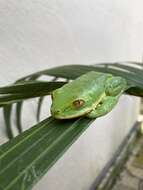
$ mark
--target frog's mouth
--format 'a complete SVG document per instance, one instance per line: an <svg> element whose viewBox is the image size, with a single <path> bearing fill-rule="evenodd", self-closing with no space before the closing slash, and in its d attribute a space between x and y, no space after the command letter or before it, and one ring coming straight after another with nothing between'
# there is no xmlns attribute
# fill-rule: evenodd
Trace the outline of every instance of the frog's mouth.
<svg viewBox="0 0 143 190"><path fill-rule="evenodd" d="M83 110L77 110L75 113L75 110L72 110L68 112L64 112L64 111L57 110L53 112L51 108L51 114L54 118L59 119L72 119L77 118L83 116L85 116L92 111L91 108L86 108L86 111L85 109Z"/></svg>
<svg viewBox="0 0 143 190"><path fill-rule="evenodd" d="M62 119L60 120L65 119L72 119L77 118L83 116L87 117L85 116L90 113L92 111L91 108L88 108L87 110L83 112L79 112L79 111L75 114L76 113L72 114L67 114L66 112L66 114L63 112L61 112L58 110L53 113L51 112L53 117L56 119Z"/></svg>
<svg viewBox="0 0 143 190"><path fill-rule="evenodd" d="M65 119L71 119L78 118L82 116L85 117L83 116L87 117L85 116L91 112L92 111L88 111L88 112L84 114L86 115L81 114L75 115L66 116L62 115L64 116L60 115L54 115L54 118L57 119L62 119L60 120Z"/></svg>

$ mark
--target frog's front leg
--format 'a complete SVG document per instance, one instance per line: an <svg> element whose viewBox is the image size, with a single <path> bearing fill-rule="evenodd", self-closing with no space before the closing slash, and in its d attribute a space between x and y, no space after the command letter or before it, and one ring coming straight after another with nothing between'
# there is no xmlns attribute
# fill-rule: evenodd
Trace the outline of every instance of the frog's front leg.
<svg viewBox="0 0 143 190"><path fill-rule="evenodd" d="M117 103L119 98L118 96L114 97L110 96L107 96L107 97L103 99L101 103L98 105L97 106L95 109L86 115L88 118L97 118L105 115L113 109L113 108Z"/></svg>

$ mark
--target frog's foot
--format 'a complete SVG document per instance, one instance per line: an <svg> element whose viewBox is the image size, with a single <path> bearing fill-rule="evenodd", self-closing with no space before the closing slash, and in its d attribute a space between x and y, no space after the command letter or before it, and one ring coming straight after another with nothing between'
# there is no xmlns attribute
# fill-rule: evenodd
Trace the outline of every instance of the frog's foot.
<svg viewBox="0 0 143 190"><path fill-rule="evenodd" d="M117 97L107 96L95 109L86 115L88 118L97 118L105 115L112 110L117 103L119 98L117 95Z"/></svg>

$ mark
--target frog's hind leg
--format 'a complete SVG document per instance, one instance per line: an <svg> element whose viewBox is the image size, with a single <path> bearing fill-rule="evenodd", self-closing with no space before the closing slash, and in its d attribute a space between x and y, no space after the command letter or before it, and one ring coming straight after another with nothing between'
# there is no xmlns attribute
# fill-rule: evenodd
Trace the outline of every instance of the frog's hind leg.
<svg viewBox="0 0 143 190"><path fill-rule="evenodd" d="M112 110L117 103L119 98L118 96L114 97L110 96L107 96L95 109L86 115L88 118L97 118L105 115Z"/></svg>
<svg viewBox="0 0 143 190"><path fill-rule="evenodd" d="M116 76L118 77L113 77L108 80L107 81L105 86L106 86L105 92L107 96L116 96L123 93L126 89L127 87L127 83L125 79L121 77L120 77Z"/></svg>

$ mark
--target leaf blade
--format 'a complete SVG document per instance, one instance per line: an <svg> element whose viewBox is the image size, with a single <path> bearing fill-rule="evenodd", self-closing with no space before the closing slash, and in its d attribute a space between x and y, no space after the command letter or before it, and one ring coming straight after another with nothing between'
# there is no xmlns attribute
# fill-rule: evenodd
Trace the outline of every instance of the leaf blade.
<svg viewBox="0 0 143 190"><path fill-rule="evenodd" d="M6 144L2 145L0 151L1 149L0 159L1 163L0 178L0 182L1 186L6 190L11 190L13 189L18 190L22 188L26 189L30 189L47 171L55 162L79 136L89 126L93 120L85 118L81 118L76 120L62 121L55 120L51 118L47 118L49 119L43 121L39 124L37 124L34 128L30 129L30 133L26 132L25 136L18 137L18 140L14 139L10 142ZM23 163L20 162L22 157ZM31 180L28 181L29 176ZM23 179L24 180L24 187L23 184ZM9 176L6 175L9 173ZM10 147L11 142L12 144Z"/></svg>
<svg viewBox="0 0 143 190"><path fill-rule="evenodd" d="M42 105L43 102L45 97L43 96L41 97L40 97L38 101L37 112L36 116L37 120L38 123L40 120L40 116Z"/></svg>
<svg viewBox="0 0 143 190"><path fill-rule="evenodd" d="M22 128L21 117L22 111L23 101L19 102L16 104L16 126L19 133L19 134L22 133Z"/></svg>
<svg viewBox="0 0 143 190"><path fill-rule="evenodd" d="M39 91L50 92L55 89L60 87L66 83L67 82L54 82L38 81L26 81L28 82L15 83L15 84L3 87L0 87L0 94L31 94L39 92Z"/></svg>
<svg viewBox="0 0 143 190"><path fill-rule="evenodd" d="M12 108L12 104L11 104L4 106L3 111L4 118L6 129L6 134L9 139L12 139L13 137L12 127L11 122L11 116Z"/></svg>
<svg viewBox="0 0 143 190"><path fill-rule="evenodd" d="M0 96L0 106L2 107L8 104L16 103L26 99L38 97L48 95L50 95L52 91L60 87L65 84L67 83L65 82L47 82L45 87L45 83L44 86L40 87L36 83L36 89L30 88L30 92L28 91L25 92L25 84L22 88L24 91L21 91L21 94L19 90L20 90L18 85L14 85L16 84L6 87L0 88L0 93L13 93L11 94L5 94Z"/></svg>

